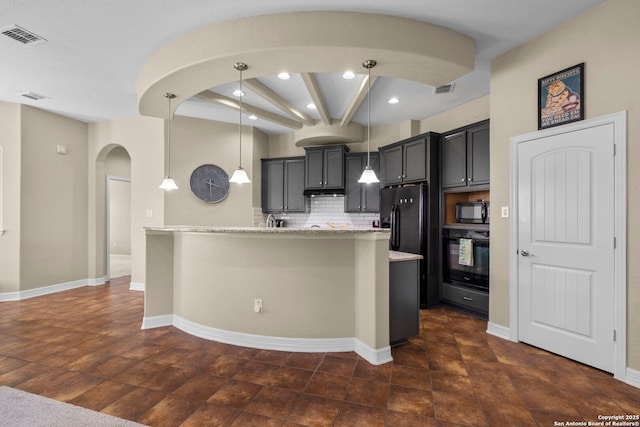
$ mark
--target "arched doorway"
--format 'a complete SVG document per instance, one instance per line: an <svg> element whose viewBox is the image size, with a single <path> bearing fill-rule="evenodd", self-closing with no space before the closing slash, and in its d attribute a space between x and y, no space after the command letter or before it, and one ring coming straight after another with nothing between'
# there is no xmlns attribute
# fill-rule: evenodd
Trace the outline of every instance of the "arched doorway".
<svg viewBox="0 0 640 427"><path fill-rule="evenodd" d="M97 255L98 267L103 266L104 280L131 275L131 158L127 150L120 145L112 144L103 148L96 159L96 220L97 235L101 237L96 243L98 248L102 248Z"/></svg>

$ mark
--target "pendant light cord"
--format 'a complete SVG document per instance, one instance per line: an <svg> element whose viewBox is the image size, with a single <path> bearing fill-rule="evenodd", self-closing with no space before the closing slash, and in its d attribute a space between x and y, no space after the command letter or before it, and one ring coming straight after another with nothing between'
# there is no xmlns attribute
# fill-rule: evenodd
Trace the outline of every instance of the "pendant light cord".
<svg viewBox="0 0 640 427"><path fill-rule="evenodd" d="M244 94L243 91L243 79L242 77L243 73L243 69L241 66L239 70L240 72L240 78L239 111L239 152L240 156L239 161L239 168L242 169L242 99Z"/></svg>
<svg viewBox="0 0 640 427"><path fill-rule="evenodd" d="M171 177L171 124L172 120L171 107L171 99L175 98L175 94L167 92L163 94L168 100L168 107L167 140L167 149L168 153L167 158L167 177Z"/></svg>
<svg viewBox="0 0 640 427"><path fill-rule="evenodd" d="M168 137L167 135L168 147L168 165L167 176L171 176L171 123L172 119L171 118L171 97L169 97L169 101L168 103L169 107L168 112L168 120L167 129Z"/></svg>
<svg viewBox="0 0 640 427"><path fill-rule="evenodd" d="M367 136L368 140L367 163L367 166L369 169L370 165L370 135L371 131L370 118L370 110L371 76L371 68L368 68L368 87L367 100L368 106L367 104L368 110L368 132Z"/></svg>

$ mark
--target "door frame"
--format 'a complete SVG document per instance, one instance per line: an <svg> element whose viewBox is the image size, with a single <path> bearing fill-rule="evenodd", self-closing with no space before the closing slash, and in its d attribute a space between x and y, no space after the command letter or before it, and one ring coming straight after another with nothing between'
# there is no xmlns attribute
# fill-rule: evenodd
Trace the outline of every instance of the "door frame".
<svg viewBox="0 0 640 427"><path fill-rule="evenodd" d="M114 181L126 182L131 183L131 179L129 177L110 175L106 175L105 182L106 187L105 189L106 201L105 205L106 209L105 216L105 243L106 247L105 256L106 257L105 264L105 276L107 281L111 279L110 262L110 251L111 247L110 236L111 223L110 206L111 204L110 183ZM131 217L131 212L129 212L129 216Z"/></svg>
<svg viewBox="0 0 640 427"><path fill-rule="evenodd" d="M518 176L519 144L525 142L546 137L564 134L607 124L613 124L614 128L614 222L614 233L616 245L614 252L614 326L616 333L616 339L614 343L614 378L625 381L626 377L627 310L627 284L626 269L627 247L627 218L626 207L627 191L626 186L627 174L626 170L627 156L626 152L627 140L626 111L602 116L549 129L511 137L511 169L510 184L511 188L510 203L511 210L510 225L510 254L509 258L510 272L510 326L509 337L511 341L519 342L518 304L519 278L518 259L519 236L518 217Z"/></svg>

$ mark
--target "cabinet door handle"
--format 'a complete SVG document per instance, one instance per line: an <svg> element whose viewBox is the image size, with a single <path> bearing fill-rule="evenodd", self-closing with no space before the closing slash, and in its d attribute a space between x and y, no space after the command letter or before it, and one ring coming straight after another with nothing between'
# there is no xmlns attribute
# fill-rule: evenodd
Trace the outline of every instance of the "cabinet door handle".
<svg viewBox="0 0 640 427"><path fill-rule="evenodd" d="M398 176L398 179L401 179L402 177L403 176Z"/></svg>
<svg viewBox="0 0 640 427"><path fill-rule="evenodd" d="M468 178L468 182L471 182L472 180L472 178Z"/></svg>
<svg viewBox="0 0 640 427"><path fill-rule="evenodd" d="M463 299L467 301L473 301L473 298L466 296L462 296Z"/></svg>
<svg viewBox="0 0 640 427"><path fill-rule="evenodd" d="M462 177L461 182L465 182L465 178L463 178Z"/></svg>

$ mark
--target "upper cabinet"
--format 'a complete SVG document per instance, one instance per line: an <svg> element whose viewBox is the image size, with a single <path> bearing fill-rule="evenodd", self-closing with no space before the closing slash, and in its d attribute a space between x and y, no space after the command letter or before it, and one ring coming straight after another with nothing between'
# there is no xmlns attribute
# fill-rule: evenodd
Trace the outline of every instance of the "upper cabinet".
<svg viewBox="0 0 640 427"><path fill-rule="evenodd" d="M304 182L305 162L304 156L295 158L275 159L262 159L262 212L267 213L305 212Z"/></svg>
<svg viewBox="0 0 640 427"><path fill-rule="evenodd" d="M490 153L489 122L488 120L449 133L443 134L441 138L441 152L442 188L486 186L490 183Z"/></svg>
<svg viewBox="0 0 640 427"><path fill-rule="evenodd" d="M313 190L334 189L339 190L344 189L344 157L349 148L340 144L340 146L318 147L305 148L305 159L306 163L305 180L305 190Z"/></svg>
<svg viewBox="0 0 640 427"><path fill-rule="evenodd" d="M433 181L437 176L437 161L438 157L437 153L439 134L430 132L380 148L381 174L381 181L383 186L397 185L401 184L428 181Z"/></svg>
<svg viewBox="0 0 640 427"><path fill-rule="evenodd" d="M353 213L362 212L379 212L379 201L380 183L374 183L366 184L357 182L361 176L363 171L367 164L367 153L350 153L345 156L346 177L345 182L345 204L344 211ZM379 157L378 153L370 153L370 165L379 178Z"/></svg>

